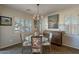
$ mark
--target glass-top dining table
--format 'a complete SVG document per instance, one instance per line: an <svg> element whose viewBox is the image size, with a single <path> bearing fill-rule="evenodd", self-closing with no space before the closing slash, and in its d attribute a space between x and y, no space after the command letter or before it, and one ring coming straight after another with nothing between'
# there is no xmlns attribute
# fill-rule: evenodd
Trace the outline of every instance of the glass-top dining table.
<svg viewBox="0 0 79 59"><path fill-rule="evenodd" d="M50 49L51 52L51 41L50 43L49 38L44 38L44 36L42 34L37 36L33 36L31 37L32 49L32 53L42 53L43 52L42 49L43 51L43 46L46 45L48 45ZM44 42L42 41L46 40L45 44L43 44Z"/></svg>

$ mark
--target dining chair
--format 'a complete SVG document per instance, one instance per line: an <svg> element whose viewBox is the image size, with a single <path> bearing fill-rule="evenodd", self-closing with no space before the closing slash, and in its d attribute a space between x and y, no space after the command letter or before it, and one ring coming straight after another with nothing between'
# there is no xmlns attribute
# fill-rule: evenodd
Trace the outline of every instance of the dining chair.
<svg viewBox="0 0 79 59"><path fill-rule="evenodd" d="M21 37L22 49L22 54L24 52L24 48L27 47L31 46L31 38L32 34L27 33L23 32L25 33L21 33L20 37Z"/></svg>
<svg viewBox="0 0 79 59"><path fill-rule="evenodd" d="M48 34L47 37L45 36L42 37L42 45L44 46L48 46L49 48L50 53L51 51L51 45L52 33L50 32L48 33L46 34Z"/></svg>

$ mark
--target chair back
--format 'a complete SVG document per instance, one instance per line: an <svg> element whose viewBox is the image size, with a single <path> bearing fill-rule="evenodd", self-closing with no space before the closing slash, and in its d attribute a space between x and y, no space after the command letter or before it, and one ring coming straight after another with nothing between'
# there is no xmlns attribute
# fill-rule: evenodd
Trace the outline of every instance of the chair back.
<svg viewBox="0 0 79 59"><path fill-rule="evenodd" d="M52 34L53 33L49 32L49 39L52 39Z"/></svg>
<svg viewBox="0 0 79 59"><path fill-rule="evenodd" d="M28 44L31 45L31 38L32 34L30 33L22 32L20 36L21 36L21 44L22 42L23 46L27 46Z"/></svg>

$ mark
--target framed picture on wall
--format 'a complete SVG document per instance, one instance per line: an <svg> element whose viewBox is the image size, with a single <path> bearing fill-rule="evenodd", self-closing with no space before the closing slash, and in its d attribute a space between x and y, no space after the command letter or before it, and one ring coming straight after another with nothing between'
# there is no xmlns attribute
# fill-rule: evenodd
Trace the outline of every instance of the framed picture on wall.
<svg viewBox="0 0 79 59"><path fill-rule="evenodd" d="M12 18L11 17L1 16L0 17L0 26L11 26L12 24Z"/></svg>
<svg viewBox="0 0 79 59"><path fill-rule="evenodd" d="M56 15L52 15L48 16L48 29L58 29L59 17L59 15L57 13Z"/></svg>

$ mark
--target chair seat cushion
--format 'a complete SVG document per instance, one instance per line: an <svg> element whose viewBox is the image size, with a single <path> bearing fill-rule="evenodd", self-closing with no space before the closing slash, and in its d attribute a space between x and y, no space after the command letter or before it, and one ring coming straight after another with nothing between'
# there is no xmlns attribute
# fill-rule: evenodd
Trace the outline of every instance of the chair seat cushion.
<svg viewBox="0 0 79 59"><path fill-rule="evenodd" d="M48 42L44 43L41 44L43 45L50 45L50 43Z"/></svg>
<svg viewBox="0 0 79 59"><path fill-rule="evenodd" d="M24 41L23 44L23 46L31 46L31 42Z"/></svg>
<svg viewBox="0 0 79 59"><path fill-rule="evenodd" d="M42 37L42 42L47 42L48 40L48 38L44 37Z"/></svg>
<svg viewBox="0 0 79 59"><path fill-rule="evenodd" d="M41 52L41 49L32 49L32 52Z"/></svg>

